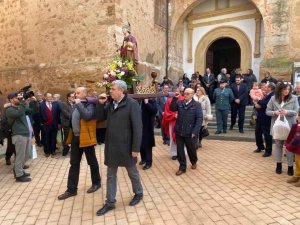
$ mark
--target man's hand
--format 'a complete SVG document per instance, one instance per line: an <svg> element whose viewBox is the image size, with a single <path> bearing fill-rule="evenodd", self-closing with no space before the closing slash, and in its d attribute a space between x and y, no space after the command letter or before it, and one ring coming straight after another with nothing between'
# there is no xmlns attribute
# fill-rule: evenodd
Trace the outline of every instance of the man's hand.
<svg viewBox="0 0 300 225"><path fill-rule="evenodd" d="M33 101L37 101L36 97L34 96L31 97L31 98Z"/></svg>
<svg viewBox="0 0 300 225"><path fill-rule="evenodd" d="M103 94L100 94L99 99L99 103L101 104L105 104L106 100L107 102L107 97L105 93L101 93Z"/></svg>
<svg viewBox="0 0 300 225"><path fill-rule="evenodd" d="M133 150L132 154L132 158L133 157L135 158L139 156L139 152L134 152Z"/></svg>
<svg viewBox="0 0 300 225"><path fill-rule="evenodd" d="M240 104L240 99L235 99L235 102L238 104Z"/></svg>
<svg viewBox="0 0 300 225"><path fill-rule="evenodd" d="M262 108L261 105L260 105L256 103L254 104L256 105L254 105L256 109L261 109Z"/></svg>
<svg viewBox="0 0 300 225"><path fill-rule="evenodd" d="M192 138L195 138L197 136L194 134L192 134Z"/></svg>
<svg viewBox="0 0 300 225"><path fill-rule="evenodd" d="M74 101L76 105L77 104L80 102L81 102L81 100L76 98Z"/></svg>
<svg viewBox="0 0 300 225"><path fill-rule="evenodd" d="M149 100L148 99L144 99L144 103L147 104L148 104Z"/></svg>

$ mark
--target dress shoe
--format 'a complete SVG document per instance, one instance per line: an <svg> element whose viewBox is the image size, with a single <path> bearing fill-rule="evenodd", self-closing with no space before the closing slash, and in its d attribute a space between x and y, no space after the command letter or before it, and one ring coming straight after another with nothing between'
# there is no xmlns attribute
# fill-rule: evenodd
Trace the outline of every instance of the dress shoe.
<svg viewBox="0 0 300 225"><path fill-rule="evenodd" d="M202 144L200 142L198 145L198 148L202 148Z"/></svg>
<svg viewBox="0 0 300 225"><path fill-rule="evenodd" d="M269 157L273 154L265 152L262 156L263 157Z"/></svg>
<svg viewBox="0 0 300 225"><path fill-rule="evenodd" d="M177 176L179 176L186 172L185 170L178 170L176 173Z"/></svg>
<svg viewBox="0 0 300 225"><path fill-rule="evenodd" d="M141 165L143 165L147 162L143 161L142 161L138 164Z"/></svg>
<svg viewBox="0 0 300 225"><path fill-rule="evenodd" d="M143 168L143 170L146 170L151 168L151 165L145 165Z"/></svg>
<svg viewBox="0 0 300 225"><path fill-rule="evenodd" d="M290 178L287 180L287 183L297 183L300 179L300 177L294 177L294 176Z"/></svg>
<svg viewBox="0 0 300 225"><path fill-rule="evenodd" d="M193 164L191 167L191 169L196 169L197 168L197 164Z"/></svg>
<svg viewBox="0 0 300 225"><path fill-rule="evenodd" d="M87 191L87 193L92 193L98 190L101 186L101 184L97 185L92 185Z"/></svg>
<svg viewBox="0 0 300 225"><path fill-rule="evenodd" d="M225 130L223 130L223 133L227 133L227 131Z"/></svg>
<svg viewBox="0 0 300 225"><path fill-rule="evenodd" d="M24 172L23 176L29 177L31 174L29 173Z"/></svg>
<svg viewBox="0 0 300 225"><path fill-rule="evenodd" d="M31 180L32 179L27 176L25 176L25 172L21 177L16 177L16 182L30 182Z"/></svg>
<svg viewBox="0 0 300 225"><path fill-rule="evenodd" d="M289 176L293 176L294 175L294 171L293 166L288 166L287 176L288 175Z"/></svg>
<svg viewBox="0 0 300 225"><path fill-rule="evenodd" d="M229 129L229 130L233 130L233 125L231 125Z"/></svg>
<svg viewBox="0 0 300 225"><path fill-rule="evenodd" d="M282 172L282 163L277 163L276 169L276 173L279 174L283 173Z"/></svg>
<svg viewBox="0 0 300 225"><path fill-rule="evenodd" d="M176 156L172 156L171 159L173 160L177 160L178 157Z"/></svg>
<svg viewBox="0 0 300 225"><path fill-rule="evenodd" d="M257 149L252 152L256 153L260 153L262 150L257 148Z"/></svg>
<svg viewBox="0 0 300 225"><path fill-rule="evenodd" d="M115 206L110 206L107 204L105 204L102 208L97 211L97 216L101 216L105 214L109 211L115 209Z"/></svg>
<svg viewBox="0 0 300 225"><path fill-rule="evenodd" d="M166 145L168 143L165 141L163 141L163 145Z"/></svg>
<svg viewBox="0 0 300 225"><path fill-rule="evenodd" d="M244 133L244 130L239 130L239 133Z"/></svg>
<svg viewBox="0 0 300 225"><path fill-rule="evenodd" d="M24 165L23 168L24 169L28 169L30 167L28 165Z"/></svg>
<svg viewBox="0 0 300 225"><path fill-rule="evenodd" d="M216 131L215 134L221 134L221 131Z"/></svg>
<svg viewBox="0 0 300 225"><path fill-rule="evenodd" d="M130 206L134 206L138 204L143 198L143 194L135 194L133 198L130 202L129 204Z"/></svg>
<svg viewBox="0 0 300 225"><path fill-rule="evenodd" d="M45 157L49 157L51 155L49 154L45 154Z"/></svg>
<svg viewBox="0 0 300 225"><path fill-rule="evenodd" d="M6 159L6 165L11 165L11 160L10 159Z"/></svg>
<svg viewBox="0 0 300 225"><path fill-rule="evenodd" d="M66 192L58 196L59 201L60 200L64 200L70 197L78 195L77 194L77 192L72 193L67 191Z"/></svg>

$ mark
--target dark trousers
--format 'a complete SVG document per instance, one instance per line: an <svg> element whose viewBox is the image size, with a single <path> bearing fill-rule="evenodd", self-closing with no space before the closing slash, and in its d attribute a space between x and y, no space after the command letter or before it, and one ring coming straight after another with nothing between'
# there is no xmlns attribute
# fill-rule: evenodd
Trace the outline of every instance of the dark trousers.
<svg viewBox="0 0 300 225"><path fill-rule="evenodd" d="M56 149L56 143L57 129L51 126L44 125L43 127L44 137L43 136L44 140L43 146L44 144L44 150L45 154L54 154Z"/></svg>
<svg viewBox="0 0 300 225"><path fill-rule="evenodd" d="M272 153L272 137L270 134L270 126L261 125L259 122L256 122L255 133L256 144L258 149L261 150L265 150L266 153ZM264 146L264 142L265 140L265 144ZM263 139L264 137L264 141Z"/></svg>
<svg viewBox="0 0 300 225"><path fill-rule="evenodd" d="M152 166L152 147L145 146L141 146L140 152L142 161L146 163L146 165Z"/></svg>
<svg viewBox="0 0 300 225"><path fill-rule="evenodd" d="M32 125L35 139L36 144L39 145L41 144L41 139L40 135L41 131L42 128L40 124L33 123L35 124Z"/></svg>
<svg viewBox="0 0 300 225"><path fill-rule="evenodd" d="M63 153L67 154L68 153L70 148L68 144L66 144L66 142L68 135L69 131L69 127L63 127Z"/></svg>
<svg viewBox="0 0 300 225"><path fill-rule="evenodd" d="M166 133L165 132L164 127L161 125L161 130L162 138L164 142L169 143L170 141L170 140ZM160 125L161 123L162 125L162 116L159 117L160 121Z"/></svg>
<svg viewBox="0 0 300 225"><path fill-rule="evenodd" d="M98 128L97 127L96 132L97 143L103 143L105 142L106 128Z"/></svg>
<svg viewBox="0 0 300 225"><path fill-rule="evenodd" d="M198 160L195 146L195 142L197 137L193 138L189 137L184 137L176 134L177 151L177 155L179 163L180 163L179 170L186 171L186 167L187 167L186 163L186 159L185 155L184 146L186 146L189 159L192 165L196 164Z"/></svg>
<svg viewBox="0 0 300 225"><path fill-rule="evenodd" d="M222 110L216 109L215 111L216 115L217 125L217 131L222 132L222 130L223 128L223 131L227 131L227 127L228 115L228 110Z"/></svg>
<svg viewBox="0 0 300 225"><path fill-rule="evenodd" d="M231 126L234 126L236 122L237 114L238 116L238 124L239 130L243 130L244 125L245 111L246 107L245 105L241 105L234 103L232 104L231 113Z"/></svg>
<svg viewBox="0 0 300 225"><path fill-rule="evenodd" d="M13 136L9 135L7 137L7 146L6 150L5 157L7 160L12 158L10 157L14 154L16 154L15 147L15 146L12 142L12 137Z"/></svg>
<svg viewBox="0 0 300 225"><path fill-rule="evenodd" d="M94 146L92 146L81 148L79 146L79 137L75 136L73 136L73 137L71 145L72 152L71 150L70 163L71 167L70 167L69 171L67 188L70 193L74 193L77 192L79 179L80 165L83 153L84 151L86 158L87 162L90 167L90 171L91 175L92 185L98 185L101 183L101 179L100 175L98 162L95 154L95 150Z"/></svg>
<svg viewBox="0 0 300 225"><path fill-rule="evenodd" d="M211 103L212 105L214 103L213 94L214 90L214 86L212 83L212 86L211 84L209 88L206 87L206 92L208 96Z"/></svg>
<svg viewBox="0 0 300 225"><path fill-rule="evenodd" d="M106 199L107 197L106 203L110 206L115 206L116 201L115 196L116 198L117 184L117 173L118 167L107 167L107 182ZM129 177L131 181L133 192L136 194L143 194L143 188L140 179L139 173L137 169L136 165L135 165L131 167L125 167L127 171Z"/></svg>

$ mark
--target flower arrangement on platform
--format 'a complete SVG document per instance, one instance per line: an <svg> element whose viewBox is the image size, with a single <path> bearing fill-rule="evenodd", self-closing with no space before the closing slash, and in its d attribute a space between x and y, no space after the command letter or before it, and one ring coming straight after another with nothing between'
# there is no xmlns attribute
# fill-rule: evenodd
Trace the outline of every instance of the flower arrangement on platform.
<svg viewBox="0 0 300 225"><path fill-rule="evenodd" d="M134 82L143 80L143 75L138 75L134 67L134 63L132 59L131 58L127 58L123 59L121 58L120 54L116 54L113 61L107 65L107 66L104 71L103 80L99 82L96 83L96 86L100 88L104 87L108 90L109 90L111 86L113 81L118 80L122 80L126 82L128 89L132 88Z"/></svg>

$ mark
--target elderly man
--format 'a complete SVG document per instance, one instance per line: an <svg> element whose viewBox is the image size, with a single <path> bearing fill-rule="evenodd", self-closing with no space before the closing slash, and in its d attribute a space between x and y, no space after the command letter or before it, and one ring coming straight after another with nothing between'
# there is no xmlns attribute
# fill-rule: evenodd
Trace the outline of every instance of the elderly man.
<svg viewBox="0 0 300 225"><path fill-rule="evenodd" d="M73 196L77 195L77 189L79 178L80 166L81 158L84 151L91 173L92 185L87 191L87 193L92 193L98 190L101 186L101 179L100 175L98 162L95 154L96 136L96 126L95 109L95 105L88 103L86 99L87 95L87 90L83 87L78 87L75 92L76 97L74 109L72 115L71 121L72 127L72 133L69 135L72 135L71 148L72 149L71 153L70 162L71 166L69 172L67 188L67 191L58 197L59 200L63 200Z"/></svg>
<svg viewBox="0 0 300 225"><path fill-rule="evenodd" d="M105 160L104 162L107 167L107 185L106 202L102 208L96 212L98 216L100 216L115 208L116 201L117 181L117 173L118 167L125 167L130 178L135 195L128 205L133 206L137 204L143 199L143 190L136 164L140 149L142 138L142 127L141 110L137 101L129 97L125 94L127 87L126 83L121 80L117 80L112 83L110 90L111 96L113 100L110 104L104 105L106 99L99 99L100 104L98 105L97 112L97 116L99 121L107 120L107 127L105 145Z"/></svg>
<svg viewBox="0 0 300 225"><path fill-rule="evenodd" d="M202 111L201 104L197 102L193 99L194 90L188 87L184 92L184 101L177 101L179 97L174 97L171 103L170 107L171 111L178 111L177 119L174 130L175 130L177 146L177 152L178 160L180 164L179 169L176 173L177 176L181 175L186 172L186 159L185 155L184 146L186 146L189 158L192 165L192 169L197 169L197 161L198 161L195 142L198 136L203 120L203 115Z"/></svg>

